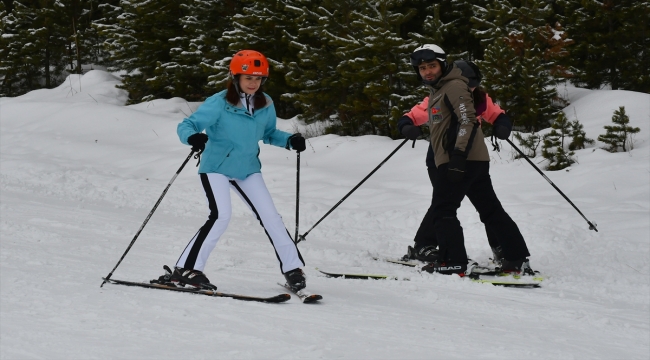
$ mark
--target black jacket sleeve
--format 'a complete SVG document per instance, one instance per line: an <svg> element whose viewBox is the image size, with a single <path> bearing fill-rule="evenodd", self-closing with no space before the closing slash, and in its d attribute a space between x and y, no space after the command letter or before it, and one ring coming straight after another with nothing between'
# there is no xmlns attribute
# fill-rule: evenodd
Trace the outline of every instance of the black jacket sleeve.
<svg viewBox="0 0 650 360"><path fill-rule="evenodd" d="M405 115L399 119L397 123L398 130L401 134L402 132L402 128L407 125L414 125L412 119Z"/></svg>

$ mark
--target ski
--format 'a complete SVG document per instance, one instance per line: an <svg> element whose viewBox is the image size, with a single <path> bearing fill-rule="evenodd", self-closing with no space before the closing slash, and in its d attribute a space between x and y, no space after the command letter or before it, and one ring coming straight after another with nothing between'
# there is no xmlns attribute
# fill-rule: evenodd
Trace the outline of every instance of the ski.
<svg viewBox="0 0 650 360"><path fill-rule="evenodd" d="M502 282L504 287L512 281L520 283L528 281L532 284L538 284L545 279L540 273L529 268L523 270L522 273L517 273L503 272L497 267L487 267L479 265L475 261L474 263L469 264L466 272L466 276L485 283L492 281L484 277L489 276L493 277L495 282ZM532 286L536 288L540 286Z"/></svg>
<svg viewBox="0 0 650 360"><path fill-rule="evenodd" d="M328 272L321 270L317 268L316 270L328 277L336 278L355 279L366 279L389 280L398 280L398 277L394 276L386 275L375 274L347 273L338 273Z"/></svg>
<svg viewBox="0 0 650 360"><path fill-rule="evenodd" d="M402 265L412 267L422 266L426 264L417 260L405 261L400 259L382 258L377 257L373 257L374 260L378 261L382 261L390 263Z"/></svg>
<svg viewBox="0 0 650 360"><path fill-rule="evenodd" d="M526 278L530 278L535 281L541 281L545 279L536 271L532 274L520 275L517 274L503 273L494 267L484 266L474 262L469 264L467 275L503 276L510 276L516 279L522 279L522 275ZM409 260L407 261L399 259L383 258L373 257L373 259L390 263L412 267L424 266L427 263L417 260Z"/></svg>
<svg viewBox="0 0 650 360"><path fill-rule="evenodd" d="M423 266L428 263L417 260L403 260L399 259L385 258L373 257L374 260L386 262L394 264L397 264L410 267L414 267ZM476 263L472 263L472 274L492 275L496 275L501 274L496 269L484 266L479 265Z"/></svg>
<svg viewBox="0 0 650 360"><path fill-rule="evenodd" d="M105 281L112 284L149 288L196 294L217 297L225 297L238 300L271 303L280 303L288 301L292 296L289 294L281 294L270 297L262 297L225 293L212 290L201 289L197 289L178 287L174 285L170 285L157 283L152 283L134 282L121 280L101 278Z"/></svg>
<svg viewBox="0 0 650 360"><path fill-rule="evenodd" d="M536 279L529 280L525 280L520 277L511 277L510 279L498 278L482 278L476 275L470 275L465 277L471 281L477 283L482 283L491 284L495 286L509 287L526 288L537 288L541 287L540 283Z"/></svg>
<svg viewBox="0 0 650 360"><path fill-rule="evenodd" d="M544 279L536 275L535 277L496 273L494 275L478 274L472 274L464 276L463 279L467 279L472 282L491 284L495 286L529 288L536 288L541 287L540 282ZM398 280L398 277L389 275L377 274L345 273L340 273L328 272L317 269L320 272L329 277L335 278L354 279L373 279L382 280L391 279ZM409 278L402 278L401 280L409 281Z"/></svg>
<svg viewBox="0 0 650 360"><path fill-rule="evenodd" d="M294 291L286 284L278 283L278 285L279 285L286 289L290 291L299 297L303 303L315 303L319 301L323 298L321 295L317 294L313 294L308 292L304 290Z"/></svg>
<svg viewBox="0 0 650 360"><path fill-rule="evenodd" d="M471 277L482 276L488 276L499 277L503 278L507 277L518 280L522 280L529 279L535 281L543 281L544 277L537 271L522 274L516 273L512 273L502 272L498 269L492 269L485 267L477 266L472 267L468 267L468 272L467 270L466 275Z"/></svg>

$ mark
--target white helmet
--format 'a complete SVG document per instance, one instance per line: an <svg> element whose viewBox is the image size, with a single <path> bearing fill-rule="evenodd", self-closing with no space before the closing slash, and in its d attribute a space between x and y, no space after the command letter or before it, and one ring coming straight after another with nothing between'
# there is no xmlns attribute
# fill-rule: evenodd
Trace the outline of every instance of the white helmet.
<svg viewBox="0 0 650 360"><path fill-rule="evenodd" d="M448 70L448 65L446 59L446 54L442 48L437 45L433 44L426 44L419 47L414 50L410 57L410 61L419 79L419 80L423 81L419 73L418 66L423 62L429 62L433 60L437 60L441 63L442 71L444 73Z"/></svg>

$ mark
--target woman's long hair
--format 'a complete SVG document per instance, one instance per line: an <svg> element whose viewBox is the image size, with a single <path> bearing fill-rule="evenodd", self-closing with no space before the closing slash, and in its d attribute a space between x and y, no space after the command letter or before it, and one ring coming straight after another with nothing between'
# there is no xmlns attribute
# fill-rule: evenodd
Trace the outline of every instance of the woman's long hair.
<svg viewBox="0 0 650 360"><path fill-rule="evenodd" d="M474 103L475 107L476 107L485 103L487 93L482 87L478 86L474 89L473 94Z"/></svg>
<svg viewBox="0 0 650 360"><path fill-rule="evenodd" d="M239 75L237 75L232 78L228 80L227 86L227 90L226 99L231 104L236 106L240 100L240 94L235 85L235 81L239 81ZM254 95L254 108L257 109L263 108L267 103L266 97L263 93L262 85Z"/></svg>

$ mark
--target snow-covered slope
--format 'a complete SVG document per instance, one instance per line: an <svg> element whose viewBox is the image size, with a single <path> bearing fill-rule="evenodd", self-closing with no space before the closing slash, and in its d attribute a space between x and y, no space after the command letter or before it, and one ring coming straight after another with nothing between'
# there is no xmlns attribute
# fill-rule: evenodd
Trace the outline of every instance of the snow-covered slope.
<svg viewBox="0 0 650 360"><path fill-rule="evenodd" d="M190 150L176 139L176 124L200 105L175 98L125 107L126 93L113 87L120 80L102 71L91 71L81 78L73 77L57 89L36 91L17 98L0 98L0 359L168 359L187 358L250 359L360 358L605 359L648 359L650 349L650 95L625 91L595 91L567 88L571 104L565 111L570 121L577 115L590 138L597 138L617 108L624 105L633 125L641 128L632 152L611 154L594 145L576 153L578 162L567 171L545 173L600 230L591 232L583 218L525 161L516 160L505 142L500 153L492 152L491 174L500 199L525 236L531 252L531 265L548 277L541 289L510 289L470 283L457 277L427 274L372 260L372 256L401 256L411 241L430 200L431 189L424 164L427 142L421 141L403 148L323 222L313 229L299 247L307 263L308 288L325 296L320 305L302 305L295 299L280 305L255 303L101 284L101 279L114 267L159 196ZM309 139L308 150L301 154L300 233L304 233L401 142L378 136L346 137L327 135ZM145 282L162 274L162 264L173 265L189 239L205 220L207 211L193 159L177 178L158 209L113 277ZM223 291L269 296L284 291L275 283L283 281L273 250L255 219L235 197L232 222L209 260L205 273ZM262 145L263 175L290 232L294 234L295 212L296 154L285 149ZM486 261L490 253L483 227L468 201L459 210L470 257ZM396 281L339 280L321 277L315 269L383 273L411 279ZM301 128L295 121L279 120L279 128L290 130Z"/></svg>

